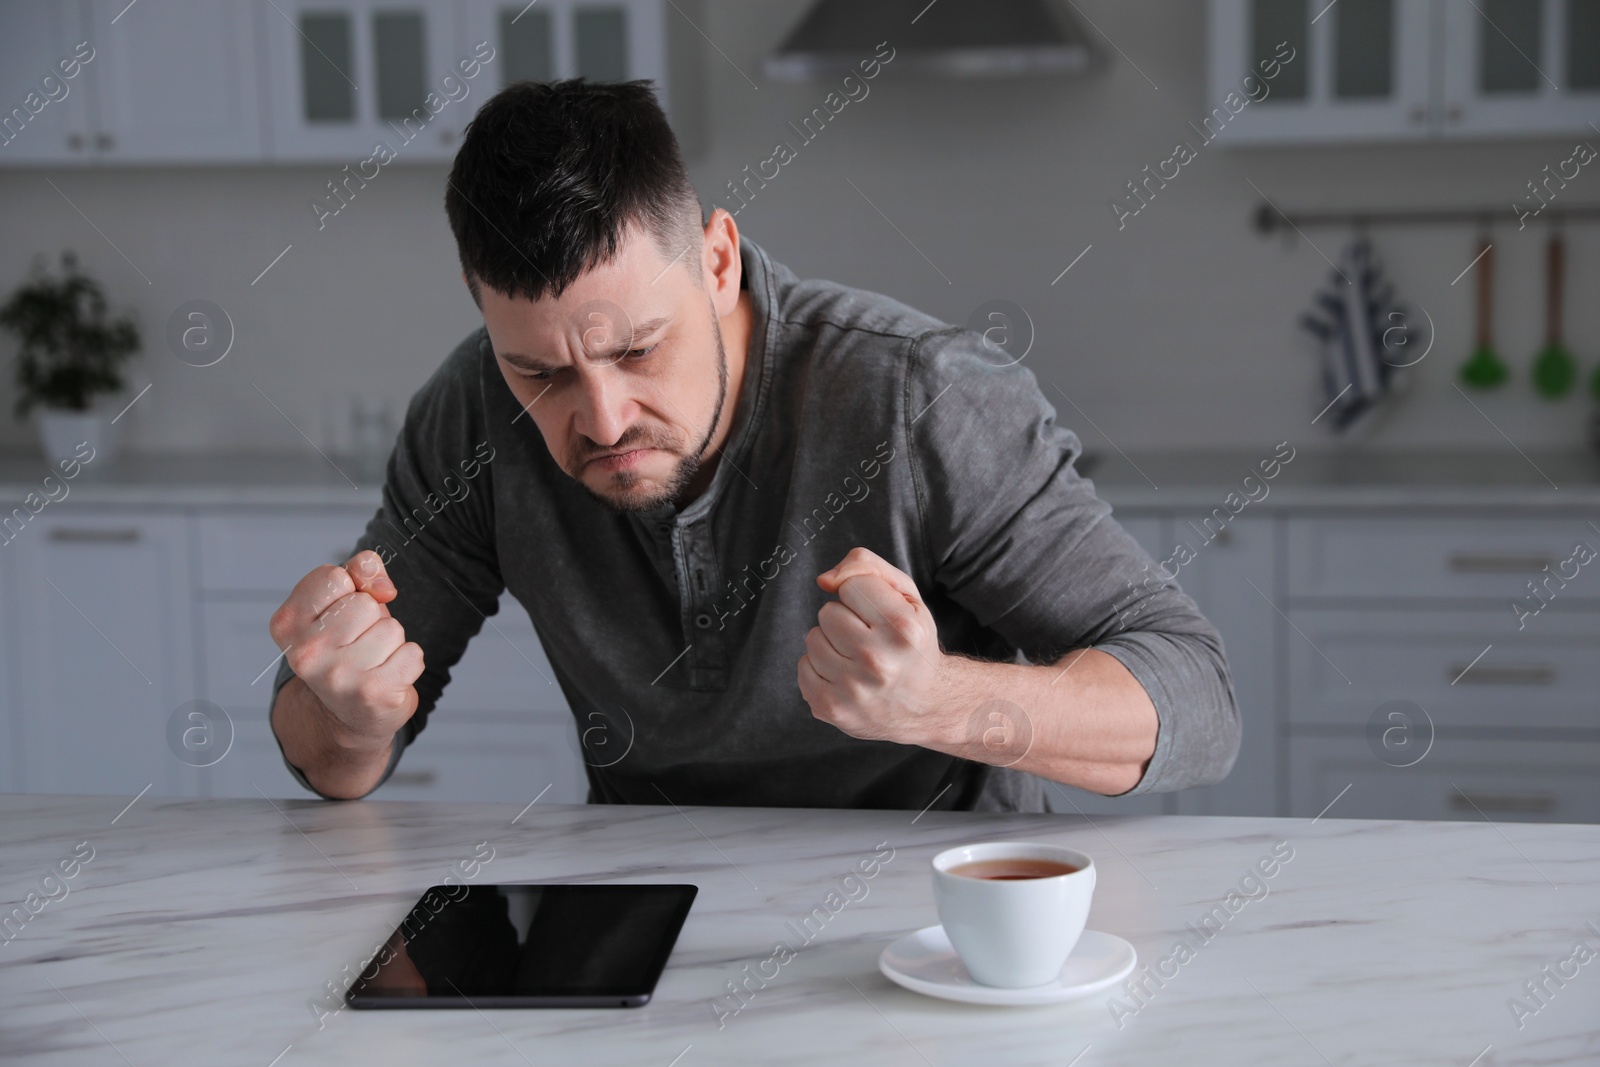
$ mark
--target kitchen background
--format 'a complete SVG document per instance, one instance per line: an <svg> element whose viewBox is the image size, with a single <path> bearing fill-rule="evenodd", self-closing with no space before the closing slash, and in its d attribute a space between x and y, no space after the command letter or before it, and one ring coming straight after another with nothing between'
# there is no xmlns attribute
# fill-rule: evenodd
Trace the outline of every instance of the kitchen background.
<svg viewBox="0 0 1600 1067"><path fill-rule="evenodd" d="M36 257L70 249L144 335L125 390L100 404L116 421L123 458L74 485L75 500L38 516L0 559L0 597L13 603L0 646L11 755L0 769L0 788L136 792L154 773L107 774L95 746L150 748L166 790L297 796L264 729L265 619L294 578L337 550L377 497L370 466L348 463L355 490L315 450L342 458L356 447L351 404L395 418L447 351L481 321L461 281L441 198L461 124L510 74L538 72L518 25L549 30L551 71L659 77L703 203L733 207L728 189L787 142L799 151L737 214L741 230L797 272L881 291L957 324L1007 300L1006 329L1033 335L1026 359L1066 424L1082 435L1118 513L1159 559L1285 440L1297 450L1266 503L1242 514L1180 579L1225 631L1247 713L1247 748L1225 786L1163 799L1070 798L1088 811L1315 812L1350 782L1344 815L1598 819L1595 642L1600 632L1600 578L1565 589L1527 652L1510 603L1583 537L1600 546L1600 480L1586 443L1600 340L1600 230L1600 169L1587 164L1600 140L1600 5L1590 0L1082 0L1050 6L1084 37L1055 54L1083 71L965 78L919 69L914 20L984 34L1010 8L955 0L887 5L890 30L834 23L832 44L853 63L886 39L895 56L854 90L830 67L798 83L768 76L768 60L803 19L829 29L815 0L565 3L102 0L47 4L0 1L0 108L10 112L84 39L96 50L63 99L8 127L0 155L0 295L26 282ZM550 760L553 798L581 799L579 753L557 693L539 699L543 732L529 741L526 680L541 653L524 614L509 604L448 693L469 732L451 736L440 714L383 796L523 795L530 758ZM1365 228L1409 330L1382 365L1410 364L1405 385L1352 434L1336 434L1324 351L1299 324L1355 236L1351 225L1256 228L1267 200L1286 213L1463 209L1456 221ZM422 27L412 72L432 88L482 39L499 43L494 59L334 215L329 187L394 136L372 113L375 46L405 47L403 25ZM1546 242L1556 221L1566 238L1565 338L1581 373L1565 398L1539 397L1528 369L1545 340ZM1462 391L1457 372L1473 348L1479 242L1493 241L1494 341L1512 376L1500 389ZM213 764L179 755L163 731L191 699L227 708L240 745ZM1368 742L1392 699L1442 718L1432 761L1404 768ZM1209 143L1196 128L1242 86L1252 42L1281 36L1300 45L1274 81ZM196 299L224 309L235 339L221 362L177 358L166 337L170 317ZM32 422L0 418L7 510L45 475ZM348 41L352 120L312 121L313 95L344 92L305 64ZM1388 81L1387 96L1340 100L1341 79ZM820 134L804 143L794 127L848 90ZM128 731L95 742L113 705ZM1157 172L1141 208L1127 184ZM481 769L487 751L502 753L503 777ZM17 399L10 374L0 380L0 407ZM1303 73L1310 99L1285 103ZM1177 143L1195 150L1172 177Z"/></svg>

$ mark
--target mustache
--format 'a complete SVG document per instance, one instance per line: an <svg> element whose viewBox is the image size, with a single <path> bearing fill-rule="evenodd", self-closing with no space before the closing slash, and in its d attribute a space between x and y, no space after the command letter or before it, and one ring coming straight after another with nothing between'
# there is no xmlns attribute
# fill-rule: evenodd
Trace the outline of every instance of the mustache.
<svg viewBox="0 0 1600 1067"><path fill-rule="evenodd" d="M579 441L573 452L573 462L580 467L596 457L642 448L651 448L677 453L680 443L676 437L667 433L636 426L631 428L612 446L602 446L587 437L580 436Z"/></svg>

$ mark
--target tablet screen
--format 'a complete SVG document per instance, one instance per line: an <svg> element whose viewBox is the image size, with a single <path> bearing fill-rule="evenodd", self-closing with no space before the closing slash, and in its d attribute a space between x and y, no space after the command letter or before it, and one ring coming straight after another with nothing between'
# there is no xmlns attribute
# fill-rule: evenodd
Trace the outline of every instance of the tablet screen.
<svg viewBox="0 0 1600 1067"><path fill-rule="evenodd" d="M353 1007L635 1006L647 1002L668 959L698 888L688 885L544 884L433 886L425 893L347 994Z"/></svg>

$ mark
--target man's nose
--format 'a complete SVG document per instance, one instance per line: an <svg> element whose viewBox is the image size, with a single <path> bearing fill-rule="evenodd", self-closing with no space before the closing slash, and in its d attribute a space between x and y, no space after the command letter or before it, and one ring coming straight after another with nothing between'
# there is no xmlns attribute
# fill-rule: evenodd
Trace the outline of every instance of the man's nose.
<svg viewBox="0 0 1600 1067"><path fill-rule="evenodd" d="M602 447L613 447L631 424L633 403L622 386L606 368L587 374L583 383L576 418L576 430Z"/></svg>

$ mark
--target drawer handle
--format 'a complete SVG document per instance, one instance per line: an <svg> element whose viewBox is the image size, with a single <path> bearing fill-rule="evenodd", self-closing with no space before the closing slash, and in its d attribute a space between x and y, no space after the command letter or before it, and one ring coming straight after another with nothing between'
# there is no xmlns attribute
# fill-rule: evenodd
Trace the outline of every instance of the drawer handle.
<svg viewBox="0 0 1600 1067"><path fill-rule="evenodd" d="M1463 573L1520 573L1540 571L1556 562L1555 556L1538 553L1483 553L1457 552L1449 556L1450 570Z"/></svg>
<svg viewBox="0 0 1600 1067"><path fill-rule="evenodd" d="M420 769L422 770L403 771L397 770L389 776L388 783L403 786L426 786L434 784L437 779L437 772L431 769Z"/></svg>
<svg viewBox="0 0 1600 1067"><path fill-rule="evenodd" d="M1447 669L1445 676L1459 682L1483 685L1547 685L1554 681L1556 672L1555 666L1546 664L1487 666L1470 666L1457 664Z"/></svg>
<svg viewBox="0 0 1600 1067"><path fill-rule="evenodd" d="M141 538L141 531L137 528L87 528L55 527L50 530L49 539L56 542L73 543L137 543Z"/></svg>
<svg viewBox="0 0 1600 1067"><path fill-rule="evenodd" d="M1492 811L1522 814L1547 814L1554 810L1557 798L1548 794L1523 794L1478 792L1466 793L1458 791L1449 798L1451 810L1488 812Z"/></svg>

